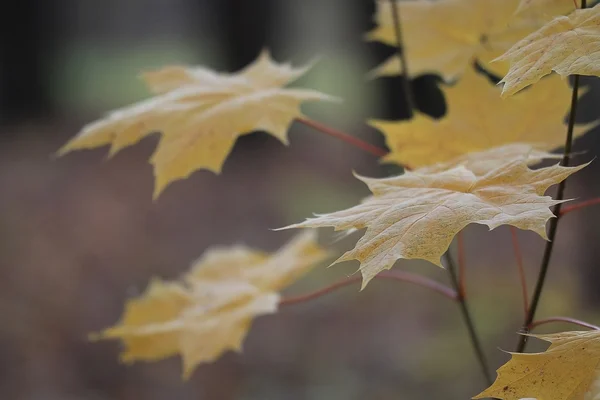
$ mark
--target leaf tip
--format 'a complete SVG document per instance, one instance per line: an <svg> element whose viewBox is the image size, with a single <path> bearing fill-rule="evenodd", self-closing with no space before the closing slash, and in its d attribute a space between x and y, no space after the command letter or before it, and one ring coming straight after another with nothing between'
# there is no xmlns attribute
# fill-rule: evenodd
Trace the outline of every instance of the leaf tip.
<svg viewBox="0 0 600 400"><path fill-rule="evenodd" d="M102 332L92 332L87 335L87 340L90 342L97 342L105 338Z"/></svg>

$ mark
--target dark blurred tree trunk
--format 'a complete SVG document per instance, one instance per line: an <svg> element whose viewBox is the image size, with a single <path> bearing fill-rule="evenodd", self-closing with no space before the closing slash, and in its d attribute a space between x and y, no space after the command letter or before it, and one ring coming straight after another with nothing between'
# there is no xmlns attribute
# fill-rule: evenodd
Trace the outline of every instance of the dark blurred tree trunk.
<svg viewBox="0 0 600 400"><path fill-rule="evenodd" d="M226 55L227 69L232 71L240 69L253 61L262 49L266 46L270 47L268 41L273 16L274 0L256 0L252 1L242 0L220 0L211 5L214 13L214 18L219 21L219 35Z"/></svg>
<svg viewBox="0 0 600 400"><path fill-rule="evenodd" d="M51 116L55 111L55 106L50 84L51 61L60 37L60 27L58 16L59 4L54 1L38 0L5 1L0 17L3 33L0 38L0 124L11 124L20 123L30 119Z"/></svg>

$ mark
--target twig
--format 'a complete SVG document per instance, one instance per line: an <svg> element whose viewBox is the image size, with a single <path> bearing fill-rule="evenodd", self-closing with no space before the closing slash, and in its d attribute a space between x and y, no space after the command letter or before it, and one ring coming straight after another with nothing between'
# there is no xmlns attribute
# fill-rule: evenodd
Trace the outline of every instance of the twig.
<svg viewBox="0 0 600 400"><path fill-rule="evenodd" d="M387 150L371 144L344 132L309 119L301 118L297 118L296 121L301 123L314 129L331 136L346 142L362 150L372 154L378 157L382 157L389 153Z"/></svg>
<svg viewBox="0 0 600 400"><path fill-rule="evenodd" d="M528 301L529 299L526 278L524 268L522 255L519 244L517 234L517 229L511 226L510 228L512 240L513 249L517 263L517 266L521 287L523 303L524 315L526 317L528 313L529 309Z"/></svg>
<svg viewBox="0 0 600 400"><path fill-rule="evenodd" d="M485 355L483 351L479 337L475 329L474 323L466 302L465 296L459 296L458 300L463 318L467 328L472 346L479 363L483 375L488 386L492 384L493 380L491 375ZM451 280L454 287L458 293L459 281L454 263L448 250L444 255Z"/></svg>
<svg viewBox="0 0 600 400"><path fill-rule="evenodd" d="M535 314L542 292L555 241L558 223L561 216L561 210L562 202L553 207L553 214L557 217L551 220L548 237L541 264L540 269L530 307L522 328L522 332L527 332L529 327L535 318ZM575 75L573 84L570 113L569 113L567 134L565 144L563 156L560 165L565 166L569 165L571 152L578 100L579 75ZM564 193L566 185L566 179L559 183L557 191L556 199L561 201L564 197ZM520 353L524 351L527 343L527 335L521 335L518 343L516 352ZM582 8L586 8L586 0L582 0Z"/></svg>
<svg viewBox="0 0 600 400"><path fill-rule="evenodd" d="M586 207L598 204L600 204L600 198L595 198L593 199L592 199L568 206L565 206L561 211L560 215L561 217L573 211L576 211Z"/></svg>
<svg viewBox="0 0 600 400"><path fill-rule="evenodd" d="M557 317L552 317L532 322L529 326L530 330L538 326L549 323L556 322L565 322L592 329L593 330L600 330L600 327L583 321L568 317L564 317L556 316Z"/></svg>
<svg viewBox="0 0 600 400"><path fill-rule="evenodd" d="M415 284L437 292L454 301L458 299L457 293L452 289L438 282L420 275L399 271L383 271L374 277L377 279L401 281ZM341 288L355 284L362 280L362 276L353 276L334 283L323 288L310 293L282 299L278 306L284 306L293 305L310 301L317 298L324 296Z"/></svg>
<svg viewBox="0 0 600 400"><path fill-rule="evenodd" d="M458 270L459 268L458 277L458 287L457 291L462 298L464 298L466 293L466 284L465 280L466 274L466 265L463 233L464 232L460 231L457 236L457 241L458 253L457 257L458 261Z"/></svg>
<svg viewBox="0 0 600 400"><path fill-rule="evenodd" d="M400 11L396 0L390 0L392 10L392 14L397 46L397 51L400 61L402 85L404 97L409 111L409 118L412 118L415 105L414 97L411 88L411 84L408 71L408 64L406 58L401 26Z"/></svg>

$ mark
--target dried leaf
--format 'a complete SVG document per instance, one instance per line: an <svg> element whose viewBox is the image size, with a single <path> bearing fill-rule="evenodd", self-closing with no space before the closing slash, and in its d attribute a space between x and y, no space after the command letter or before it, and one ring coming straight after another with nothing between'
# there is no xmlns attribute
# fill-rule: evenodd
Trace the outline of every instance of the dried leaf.
<svg viewBox="0 0 600 400"><path fill-rule="evenodd" d="M563 76L575 74L584 75L600 76L600 5L596 6L590 9L576 10L567 16L560 16L554 19L537 31L529 35L517 43L497 59L503 62L507 61L511 63L510 70L502 80L504 84L502 95L509 96L529 85L537 82L544 76L554 71Z"/></svg>
<svg viewBox="0 0 600 400"><path fill-rule="evenodd" d="M600 331L581 331L542 335L529 335L552 343L545 352L528 354L512 353L512 358L498 370L498 377L492 386L473 398L477 399L490 397L508 400L516 400L524 398L534 398L542 400L571 400L596 399L600 391L599 367L600 361Z"/></svg>
<svg viewBox="0 0 600 400"><path fill-rule="evenodd" d="M462 79L452 86L442 86L447 105L447 114L438 120L423 114L418 113L410 120L392 122L375 120L369 122L384 133L390 153L382 160L416 168L437 163L443 163L471 152L476 152L508 144L528 144L540 150L551 150L563 145L567 128L563 118L569 110L571 90L568 83L556 76L549 77L526 91L505 100L500 97L500 89L490 84L487 78L471 69L466 72ZM575 137L580 136L590 128L592 124L575 127Z"/></svg>
<svg viewBox="0 0 600 400"><path fill-rule="evenodd" d="M150 160L154 167L155 181L154 199L172 182L185 178L198 169L207 169L218 174L237 137L263 129L287 145L287 128L295 118L302 116L299 106L303 101L334 100L328 96L312 90L281 88L305 72L306 68L294 69L289 66L274 63L266 51L255 62L236 74L221 74L202 68L168 67L162 70L142 75L144 80L157 96L109 113L105 118L85 126L81 132L59 150L58 154L62 155L73 150L92 148L111 144L110 156L152 133L161 132L161 138L156 150Z"/></svg>
<svg viewBox="0 0 600 400"><path fill-rule="evenodd" d="M546 238L545 226L548 219L553 216L549 207L560 202L543 195L547 188L558 183L584 166L567 168L556 165L531 171L527 166L528 160L524 157L518 160L508 161L483 175L478 174L463 165L445 171L430 173L417 170L395 177L380 179L358 177L366 183L373 194L358 205L345 210L322 215L285 228L311 228L331 226L337 230L360 229L366 228L366 232L353 249L347 252L334 263L356 259L360 261L364 287L377 273L391 268L397 259L424 259L441 267L440 257L448 248L454 236L468 224L474 223L487 225L491 230L501 225L510 225L526 230L531 230Z"/></svg>
<svg viewBox="0 0 600 400"><path fill-rule="evenodd" d="M316 243L316 232L309 231L297 236L273 255L243 246L222 247L208 251L192 266L190 271L181 282L164 282L154 278L143 296L127 301L124 314L119 324L93 336L94 339L121 339L126 347L120 358L125 362L140 360L154 361L181 353L183 359L184 377L188 377L198 364L214 361L228 350L241 351L243 341L255 317L276 312L279 299L278 292L330 255Z"/></svg>

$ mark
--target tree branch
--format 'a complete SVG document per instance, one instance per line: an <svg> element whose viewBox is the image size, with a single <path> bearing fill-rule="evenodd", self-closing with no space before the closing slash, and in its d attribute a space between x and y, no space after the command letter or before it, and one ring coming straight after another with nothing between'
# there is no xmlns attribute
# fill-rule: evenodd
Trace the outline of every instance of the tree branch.
<svg viewBox="0 0 600 400"><path fill-rule="evenodd" d="M400 11L396 0L390 0L392 11L393 22L397 45L397 51L400 62L402 85L404 97L409 111L409 118L412 118L415 105L414 97L411 88L411 84L408 71L408 64L406 58L401 26Z"/></svg>
<svg viewBox="0 0 600 400"><path fill-rule="evenodd" d="M600 198L596 198L584 201L583 201L579 203L573 204L569 206L565 206L561 211L560 215L561 217L571 212L579 210L593 205L600 204Z"/></svg>
<svg viewBox="0 0 600 400"><path fill-rule="evenodd" d="M457 293L452 289L438 282L420 275L399 271L385 271L376 275L374 279L385 280L391 280L411 283L433 290L454 301L458 299ZM279 306L288 306L307 302L322 297L339 289L361 282L362 276L353 276L334 283L321 289L306 294L285 298L280 301Z"/></svg>
<svg viewBox="0 0 600 400"><path fill-rule="evenodd" d="M354 146L355 147L374 155L378 157L382 157L388 154L387 150L371 144L344 132L312 120L303 118L297 118L296 121L312 128L328 135L334 137Z"/></svg>
<svg viewBox="0 0 600 400"><path fill-rule="evenodd" d="M522 328L522 332L527 332L535 317L536 310L540 300L555 241L558 224L561 216L561 210L562 202L553 207L553 214L557 217L551 220L548 237L548 241L545 248L534 292L526 318ZM568 166L570 162L570 155L572 146L574 129L578 100L579 75L575 75L573 85L571 101L571 106L568 121L568 126L563 155L560 165L564 166ZM556 200L563 200L566 183L566 179L559 183L557 191ZM520 353L524 351L527 343L527 335L521 335L518 343L516 352ZM582 0L582 8L586 8L586 0Z"/></svg>
<svg viewBox="0 0 600 400"><path fill-rule="evenodd" d="M463 233L464 232L460 231L457 236L457 240L458 254L457 258L458 260L458 288L457 290L461 298L464 298L466 294L466 284L465 280L466 274L466 262L465 257L464 242Z"/></svg>
<svg viewBox="0 0 600 400"><path fill-rule="evenodd" d="M475 328L474 323L464 296L460 296L458 300L463 318L467 328L472 346L481 368L482 373L487 384L489 387L493 381L484 352L483 352L480 340ZM458 293L459 281L454 263L448 250L444 255L451 280L454 287Z"/></svg>
<svg viewBox="0 0 600 400"><path fill-rule="evenodd" d="M568 317L564 317L556 316L557 317L552 317L532 322L529 326L530 331L531 330L538 326L549 323L556 322L565 322L588 328L594 330L600 330L600 327L583 321Z"/></svg>

